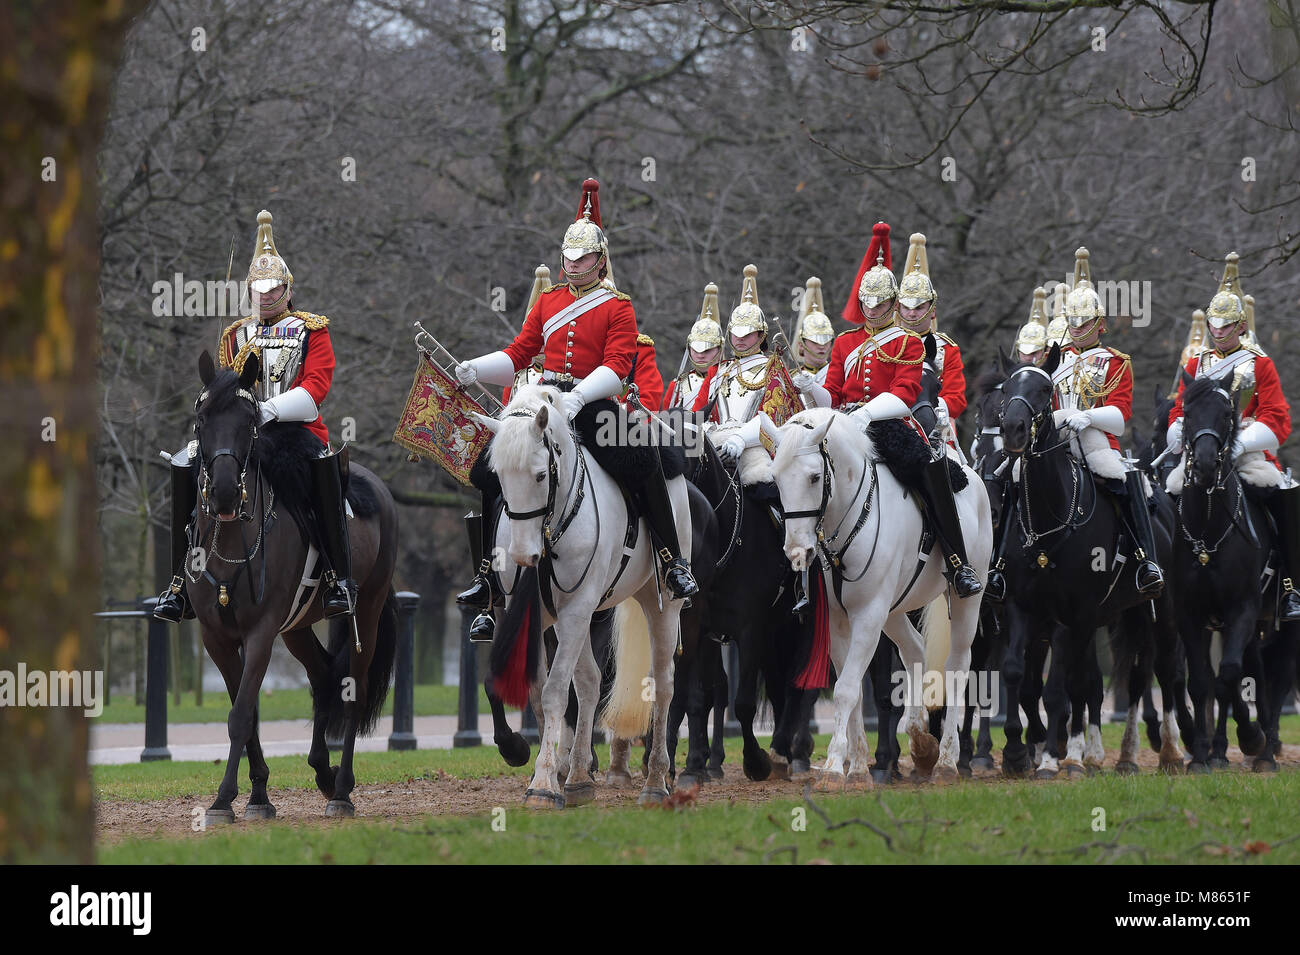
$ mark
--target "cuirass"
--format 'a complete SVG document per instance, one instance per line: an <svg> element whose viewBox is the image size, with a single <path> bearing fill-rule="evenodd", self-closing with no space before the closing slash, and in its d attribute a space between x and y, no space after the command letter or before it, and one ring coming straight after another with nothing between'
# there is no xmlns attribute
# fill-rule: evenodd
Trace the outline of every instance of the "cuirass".
<svg viewBox="0 0 1300 955"><path fill-rule="evenodd" d="M237 351L251 341L258 349L260 357L259 378L255 386L262 401L280 394L291 387L301 368L306 347L308 332L303 319L287 314L271 325L249 323L236 330Z"/></svg>

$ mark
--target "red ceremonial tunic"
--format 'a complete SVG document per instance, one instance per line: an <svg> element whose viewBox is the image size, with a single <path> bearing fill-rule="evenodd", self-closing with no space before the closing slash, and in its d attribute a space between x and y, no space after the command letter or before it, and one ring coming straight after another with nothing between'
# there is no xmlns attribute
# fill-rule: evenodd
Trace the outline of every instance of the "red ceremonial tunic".
<svg viewBox="0 0 1300 955"><path fill-rule="evenodd" d="M544 369L555 374L568 374L578 379L584 378L602 364L625 380L631 370L633 357L637 351L637 328L635 315L629 296L619 292L611 292L608 299L578 314L570 312L568 318L561 318L559 313L591 296L610 291L601 285L579 296L569 284L548 287L541 293L513 342L504 349L518 371L530 363L539 353L544 354Z"/></svg>
<svg viewBox="0 0 1300 955"><path fill-rule="evenodd" d="M634 373L634 380L637 385L640 403L651 412L658 412L662 406L664 391L663 379L657 366L656 350L652 339L646 335L639 335L637 339L636 363Z"/></svg>
<svg viewBox="0 0 1300 955"><path fill-rule="evenodd" d="M318 408L322 407L331 386L335 360L327 324L307 330L303 358L298 372L290 387L303 387L312 397ZM232 367L239 349L235 336L239 323L226 329L220 344L221 364L227 367ZM329 442L329 432L320 414L314 421L301 423L327 446ZM326 319L302 311L280 316L277 322L282 322L291 316L306 316L312 325Z"/></svg>
<svg viewBox="0 0 1300 955"><path fill-rule="evenodd" d="M939 371L941 381L939 397L943 399L947 407L950 420L955 423L967 405L966 384L963 361L960 348L951 338L941 333L934 333L942 348Z"/></svg>
<svg viewBox="0 0 1300 955"><path fill-rule="evenodd" d="M1101 378L1102 386L1112 388L1107 395L1086 408L1080 404L1081 410L1107 406L1119 408L1126 425L1131 416L1133 385L1131 362L1128 356L1108 346L1098 345L1087 349L1083 352L1085 356L1099 348L1104 348L1110 355ZM1075 346L1068 346L1063 350L1061 364L1053 375L1054 384L1053 399L1054 408L1061 409L1061 393L1063 385L1068 385L1071 379L1068 374L1063 374L1066 356L1077 356L1081 354ZM1103 430L1111 447L1117 452L1120 448L1119 437Z"/></svg>
<svg viewBox="0 0 1300 955"><path fill-rule="evenodd" d="M877 338L888 337L885 341L870 350L858 360L853 360L854 352L869 338L864 326L840 334L835 340L827 370L825 386L829 393L834 407L866 401L886 392L892 392L910 408L920 395L924 348L922 339L895 326L877 332Z"/></svg>
<svg viewBox="0 0 1300 955"><path fill-rule="evenodd" d="M1255 387L1253 395L1241 412L1241 418L1252 418L1266 425L1277 438L1279 445L1286 441L1291 429L1291 421L1288 402L1285 398L1275 364L1268 356L1258 353L1254 360ZM1183 415L1183 398L1184 386L1180 377L1177 397L1169 417L1170 425ZM1190 359L1185 369L1188 375L1196 377L1200 356ZM1267 458L1281 470L1281 465L1273 452L1265 452Z"/></svg>

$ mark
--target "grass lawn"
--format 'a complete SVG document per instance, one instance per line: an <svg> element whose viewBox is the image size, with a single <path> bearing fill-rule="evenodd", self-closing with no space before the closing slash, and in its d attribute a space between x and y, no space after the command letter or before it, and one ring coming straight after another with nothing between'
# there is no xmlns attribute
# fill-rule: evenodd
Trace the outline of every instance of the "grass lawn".
<svg viewBox="0 0 1300 955"><path fill-rule="evenodd" d="M211 831L191 838L139 840L102 848L101 863L248 863L271 859L281 863L789 863L1011 863L1300 862L1300 830L1294 812L1300 793L1300 772L1267 777L1236 773L1172 779L1157 776L1121 777L1110 774L1073 782L970 784L812 797L813 803L787 797L758 805L715 803L674 812L625 806L536 813L514 806L497 815L432 815L400 822L372 821L337 824L268 824ZM403 754L416 768L418 754Z"/></svg>
<svg viewBox="0 0 1300 955"><path fill-rule="evenodd" d="M223 692L205 693L202 707L194 704L193 693L182 694L182 703L178 706L168 697L168 723L187 723L226 722L230 707L229 699ZM303 688L261 692L259 703L261 720L311 719L310 690ZM454 686L434 685L416 685L413 690L415 716L456 715L458 711L458 688ZM99 721L105 723L143 723L145 718L145 708L137 705L129 698L114 701L105 707ZM486 699L480 689L478 696L479 713L489 713ZM386 716L392 714L392 696L390 692L383 711Z"/></svg>

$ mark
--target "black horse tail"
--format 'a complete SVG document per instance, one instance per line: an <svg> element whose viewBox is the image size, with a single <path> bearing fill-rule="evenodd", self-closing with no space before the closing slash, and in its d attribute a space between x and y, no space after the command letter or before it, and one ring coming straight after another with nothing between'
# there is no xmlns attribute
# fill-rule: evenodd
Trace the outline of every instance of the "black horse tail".
<svg viewBox="0 0 1300 955"><path fill-rule="evenodd" d="M379 616L374 650L366 677L365 707L358 715L358 733L365 736L372 731L381 713L388 691L394 665L397 643L397 602L395 592L391 589ZM331 663L326 729L327 735L335 738L342 733L345 719L345 705L352 696L345 691L344 681L349 675L352 655L355 651L352 618L336 617L330 621L330 642L328 651Z"/></svg>
<svg viewBox="0 0 1300 955"><path fill-rule="evenodd" d="M521 708L527 704L530 686L537 671L541 613L538 568L529 566L522 571L499 624L491 648L489 675L490 684L489 692L497 696L508 705Z"/></svg>

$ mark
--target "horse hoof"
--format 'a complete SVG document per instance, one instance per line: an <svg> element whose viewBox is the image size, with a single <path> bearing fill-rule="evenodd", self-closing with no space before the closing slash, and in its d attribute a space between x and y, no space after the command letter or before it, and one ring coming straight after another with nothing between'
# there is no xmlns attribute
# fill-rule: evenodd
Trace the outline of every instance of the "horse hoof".
<svg viewBox="0 0 1300 955"><path fill-rule="evenodd" d="M1229 760L1223 757L1214 756L1209 759L1209 768L1213 770L1226 770L1231 768L1231 764Z"/></svg>
<svg viewBox="0 0 1300 955"><path fill-rule="evenodd" d="M725 775L722 766L710 764L708 767L707 772L710 779L720 781L724 779Z"/></svg>
<svg viewBox="0 0 1300 955"><path fill-rule="evenodd" d="M631 788L634 784L631 775L627 772L612 770L608 770L604 775L604 782L607 787L616 788Z"/></svg>
<svg viewBox="0 0 1300 955"><path fill-rule="evenodd" d="M1075 778L1086 777L1089 771L1079 762L1067 760L1062 762L1061 766L1065 770L1067 777L1071 779Z"/></svg>
<svg viewBox="0 0 1300 955"><path fill-rule="evenodd" d="M911 740L910 755L917 773L923 777L928 777L937 763L939 746L938 742L930 733L925 733Z"/></svg>
<svg viewBox="0 0 1300 955"><path fill-rule="evenodd" d="M996 769L995 762L991 756L976 756L971 759L970 764L971 771L991 771Z"/></svg>
<svg viewBox="0 0 1300 955"><path fill-rule="evenodd" d="M331 799L327 804L325 811L326 817L335 818L351 818L355 816L355 808L350 800Z"/></svg>
<svg viewBox="0 0 1300 955"><path fill-rule="evenodd" d="M1187 773L1191 775L1210 775L1212 771L1211 766L1206 763L1195 761L1191 761L1187 767Z"/></svg>
<svg viewBox="0 0 1300 955"><path fill-rule="evenodd" d="M1182 759L1162 759L1159 764L1158 769L1159 772L1166 775L1183 775L1185 768Z"/></svg>
<svg viewBox="0 0 1300 955"><path fill-rule="evenodd" d="M1262 754L1267 746L1267 739L1263 731L1259 729L1258 725L1253 723L1249 725L1255 732L1244 732L1239 726L1237 733L1238 745L1244 755L1253 757Z"/></svg>
<svg viewBox="0 0 1300 955"><path fill-rule="evenodd" d="M710 781L709 775L705 772L698 773L690 772L684 772L676 781L673 787L674 791L685 791L693 788L697 789L701 788Z"/></svg>
<svg viewBox="0 0 1300 955"><path fill-rule="evenodd" d="M1124 760L1117 762L1115 768L1116 774L1123 776L1131 776L1139 774L1139 768L1135 762Z"/></svg>
<svg viewBox="0 0 1300 955"><path fill-rule="evenodd" d="M789 761L774 752L769 751L768 757L771 765L771 778L778 780L789 780L791 777L791 771Z"/></svg>
<svg viewBox="0 0 1300 955"><path fill-rule="evenodd" d="M276 816L276 810L274 806L269 803L252 804L251 802L246 807L242 817L246 820L261 820L274 819Z"/></svg>
<svg viewBox="0 0 1300 955"><path fill-rule="evenodd" d="M847 776L842 772L830 772L823 770L818 774L815 786L816 791L826 793L844 792L847 784Z"/></svg>
<svg viewBox="0 0 1300 955"><path fill-rule="evenodd" d="M938 783L950 783L961 779L961 774L958 768L948 765L940 764L935 766L929 777L931 782Z"/></svg>
<svg viewBox="0 0 1300 955"><path fill-rule="evenodd" d="M531 809L563 809L565 805L565 796L561 793L544 790L535 790L530 788L525 791L524 806Z"/></svg>
<svg viewBox="0 0 1300 955"><path fill-rule="evenodd" d="M957 770L962 779L969 779L973 777L973 771L969 763L958 763Z"/></svg>
<svg viewBox="0 0 1300 955"><path fill-rule="evenodd" d="M763 781L769 778L772 772L772 763L765 752L759 751L753 755L746 754L743 764L746 777L753 781Z"/></svg>
<svg viewBox="0 0 1300 955"><path fill-rule="evenodd" d="M1279 768L1277 763L1270 757L1262 756L1255 759L1252 765L1252 771L1256 773L1277 773Z"/></svg>
<svg viewBox="0 0 1300 955"><path fill-rule="evenodd" d="M790 763L790 770L792 778L809 774L811 771L811 763L809 759L803 758L793 758Z"/></svg>
<svg viewBox="0 0 1300 955"><path fill-rule="evenodd" d="M1038 769L1034 774L1034 778L1038 780L1052 780L1057 778L1059 770L1045 769Z"/></svg>
<svg viewBox="0 0 1300 955"><path fill-rule="evenodd" d="M209 809L205 812L204 821L204 828L227 825L232 825L235 821L235 816L233 810L227 809Z"/></svg>
<svg viewBox="0 0 1300 955"><path fill-rule="evenodd" d="M663 804L668 797L668 792L664 789L647 787L642 789L637 799L638 806L657 806Z"/></svg>
<svg viewBox="0 0 1300 955"><path fill-rule="evenodd" d="M563 806L572 807L585 805L595 801L596 789L594 782L589 781L572 785L565 785L564 789Z"/></svg>
<svg viewBox="0 0 1300 955"><path fill-rule="evenodd" d="M894 781L892 772L888 769L882 768L878 769L874 768L869 771L874 784L883 785L891 785Z"/></svg>
<svg viewBox="0 0 1300 955"><path fill-rule="evenodd" d="M528 762L530 755L529 743L518 733L513 733L507 737L495 740L499 753L509 766L516 767L523 766Z"/></svg>
<svg viewBox="0 0 1300 955"><path fill-rule="evenodd" d="M851 772L846 777L844 783L844 790L861 791L873 789L875 787L870 773Z"/></svg>

